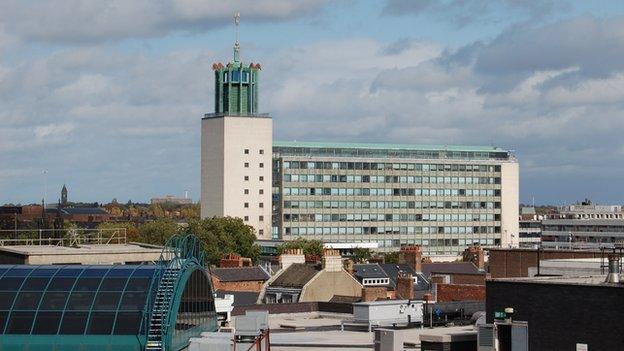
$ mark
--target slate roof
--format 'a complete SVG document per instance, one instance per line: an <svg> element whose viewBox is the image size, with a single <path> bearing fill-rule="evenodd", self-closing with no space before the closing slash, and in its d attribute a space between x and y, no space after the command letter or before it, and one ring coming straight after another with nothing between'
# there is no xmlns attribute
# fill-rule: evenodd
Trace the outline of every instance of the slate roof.
<svg viewBox="0 0 624 351"><path fill-rule="evenodd" d="M290 265L287 269L280 274L274 281L269 284L272 287L295 288L300 289L315 276L320 272L320 265L312 265L301 263L295 263Z"/></svg>
<svg viewBox="0 0 624 351"><path fill-rule="evenodd" d="M388 276L384 270L377 264L354 264L354 270L353 275L358 281L362 282L363 279L372 278L388 278Z"/></svg>
<svg viewBox="0 0 624 351"><path fill-rule="evenodd" d="M422 263L422 271L428 278L433 274L485 274L485 272L479 270L473 263L469 262L445 262L441 263Z"/></svg>
<svg viewBox="0 0 624 351"><path fill-rule="evenodd" d="M68 207L66 208L61 208L60 211L62 214L71 215L108 215L108 212L102 208L98 207ZM53 214L57 213L58 208L46 208L46 213Z"/></svg>
<svg viewBox="0 0 624 351"><path fill-rule="evenodd" d="M218 298L223 298L225 294L234 295L234 300L233 307L242 306L247 306L256 304L257 299L259 294L258 292L252 292L234 291L218 290L215 292Z"/></svg>
<svg viewBox="0 0 624 351"><path fill-rule="evenodd" d="M380 264L381 268L385 271L387 275L390 279L390 284L392 288L396 289L396 283L399 272L407 273L417 277L417 281L414 287L414 291L420 291L429 290L430 286L427 277L422 273L416 273L409 265L405 264L392 264L388 263L386 264Z"/></svg>
<svg viewBox="0 0 624 351"><path fill-rule="evenodd" d="M220 268L215 268L211 269L211 273L215 276L222 282L252 281L266 281L271 277L265 270L258 266L253 266L251 267L242 267Z"/></svg>

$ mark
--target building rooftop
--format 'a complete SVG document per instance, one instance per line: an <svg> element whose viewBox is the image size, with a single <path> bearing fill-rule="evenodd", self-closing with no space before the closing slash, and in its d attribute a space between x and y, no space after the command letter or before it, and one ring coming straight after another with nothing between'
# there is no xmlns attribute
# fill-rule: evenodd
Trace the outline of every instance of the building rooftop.
<svg viewBox="0 0 624 351"><path fill-rule="evenodd" d="M36 245L22 245L0 246L0 256L7 262L33 264L103 264L133 262L141 262L158 261L163 248L157 246L129 243L131 244L84 244L76 246Z"/></svg>
<svg viewBox="0 0 624 351"><path fill-rule="evenodd" d="M488 281L506 283L504 282L517 283L542 284L567 285L592 286L600 286L618 288L624 288L624 283L605 283L606 275L592 275L590 276L585 276L567 277L563 276L551 277L553 276L545 277L517 278L504 278L488 279Z"/></svg>
<svg viewBox="0 0 624 351"><path fill-rule="evenodd" d="M269 284L272 287L295 288L300 289L316 275L320 272L320 266L301 263L293 263L272 282Z"/></svg>
<svg viewBox="0 0 624 351"><path fill-rule="evenodd" d="M381 149L392 150L435 151L457 151L480 152L507 152L509 151L497 147L489 146L477 146L455 145L434 145L412 144L395 144L373 143L355 143L333 142L318 142L296 141L273 141L273 147L312 148L329 148L352 149Z"/></svg>
<svg viewBox="0 0 624 351"><path fill-rule="evenodd" d="M211 274L215 276L222 282L250 281L264 281L269 280L270 276L265 270L258 266L251 267L243 267L221 268L214 268L210 270Z"/></svg>
<svg viewBox="0 0 624 351"><path fill-rule="evenodd" d="M217 290L215 292L218 298L224 298L225 295L234 295L234 301L233 306L235 307L240 306L244 306L255 305L259 294L259 292L237 291Z"/></svg>
<svg viewBox="0 0 624 351"><path fill-rule="evenodd" d="M273 141L273 155L286 156L293 156L338 157L372 158L425 159L444 159L467 160L516 160L510 151L495 147L448 145L389 144L347 143L280 141Z"/></svg>
<svg viewBox="0 0 624 351"><path fill-rule="evenodd" d="M354 267L354 272L353 274L361 283L362 279L371 278L388 278L388 276L384 270L377 264L355 264Z"/></svg>
<svg viewBox="0 0 624 351"><path fill-rule="evenodd" d="M484 272L479 270L473 263L469 262L442 262L438 263L422 263L422 271L428 278L432 274L485 274Z"/></svg>
<svg viewBox="0 0 624 351"><path fill-rule="evenodd" d="M406 273L416 277L416 281L414 285L414 291L422 291L429 290L429 283L425 275L419 272L415 272L409 265L405 264L395 264L387 263L385 264L380 264L381 268L385 271L387 275L390 279L390 284L392 288L396 289L396 284L399 273Z"/></svg>

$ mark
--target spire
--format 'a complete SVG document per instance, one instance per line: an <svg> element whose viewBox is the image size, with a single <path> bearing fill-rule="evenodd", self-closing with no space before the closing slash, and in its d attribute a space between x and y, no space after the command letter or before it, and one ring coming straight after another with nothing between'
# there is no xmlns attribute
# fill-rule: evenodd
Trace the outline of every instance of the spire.
<svg viewBox="0 0 624 351"><path fill-rule="evenodd" d="M240 60L240 52L239 33L240 13L241 12L236 12L234 15L234 21L236 28L236 40L234 46L234 62L239 64Z"/></svg>

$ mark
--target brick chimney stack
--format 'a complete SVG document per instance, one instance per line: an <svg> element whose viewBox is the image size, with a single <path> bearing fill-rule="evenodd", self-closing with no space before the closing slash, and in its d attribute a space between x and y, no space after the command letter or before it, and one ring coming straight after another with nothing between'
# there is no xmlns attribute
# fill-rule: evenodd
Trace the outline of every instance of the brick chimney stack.
<svg viewBox="0 0 624 351"><path fill-rule="evenodd" d="M328 272L340 272L343 268L342 259L339 251L334 249L324 249L324 253L322 261L323 263L323 269Z"/></svg>
<svg viewBox="0 0 624 351"><path fill-rule="evenodd" d="M414 294L414 282L412 274L402 274L401 272L397 278L396 293L397 299L414 299L415 295Z"/></svg>
<svg viewBox="0 0 624 351"><path fill-rule="evenodd" d="M422 252L420 246L415 245L413 246L407 246L401 247L399 254L398 261L399 264L406 264L412 268L416 272L422 272Z"/></svg>
<svg viewBox="0 0 624 351"><path fill-rule="evenodd" d="M485 253L480 246L470 246L464 250L462 256L463 262L470 262L474 264L479 270L485 270Z"/></svg>
<svg viewBox="0 0 624 351"><path fill-rule="evenodd" d="M289 266L294 263L305 263L305 257L302 249L285 249L280 257L279 256L279 261L283 269L285 269Z"/></svg>

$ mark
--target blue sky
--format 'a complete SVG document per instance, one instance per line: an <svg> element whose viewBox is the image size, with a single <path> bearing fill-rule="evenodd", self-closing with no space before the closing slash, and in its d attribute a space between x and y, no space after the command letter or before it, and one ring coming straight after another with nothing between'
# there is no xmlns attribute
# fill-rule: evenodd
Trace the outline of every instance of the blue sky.
<svg viewBox="0 0 624 351"><path fill-rule="evenodd" d="M623 116L624 94L624 4L619 1L445 1L419 0L356 1L278 0L252 1L146 0L94 2L77 0L39 1L4 0L0 17L0 178L0 203L28 203L40 201L44 190L43 170L47 170L48 198L55 201L63 183L68 185L71 200L94 201L145 201L164 194L183 194L186 189L195 200L199 193L199 156L200 120L203 113L212 111L212 63L230 60L234 33L231 16L236 9L241 12L242 59L262 63L261 110L273 113L275 138L285 140L308 140L493 145L515 150L521 165L521 202L559 204L589 197L600 203L622 203L624 162Z"/></svg>

